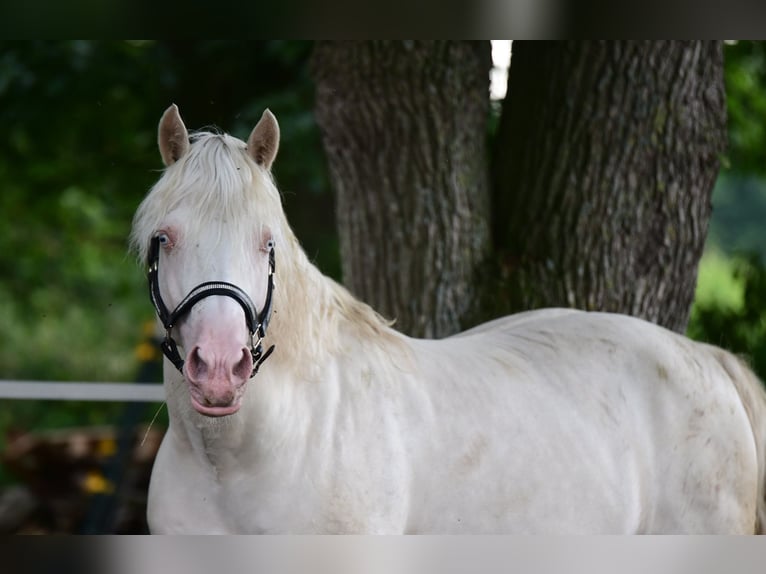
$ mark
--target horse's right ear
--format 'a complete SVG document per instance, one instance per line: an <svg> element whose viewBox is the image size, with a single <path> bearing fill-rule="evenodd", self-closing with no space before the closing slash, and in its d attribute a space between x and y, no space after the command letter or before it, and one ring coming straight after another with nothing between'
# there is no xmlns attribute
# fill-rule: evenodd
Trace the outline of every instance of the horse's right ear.
<svg viewBox="0 0 766 574"><path fill-rule="evenodd" d="M261 118L249 136L247 143L247 152L258 164L269 171L276 156L278 150L280 138L280 132L278 123L275 117L267 108L263 113Z"/></svg>
<svg viewBox="0 0 766 574"><path fill-rule="evenodd" d="M189 147L189 139L187 130L180 116L177 105L172 104L164 113L160 121L158 129L158 142L159 148L163 161L166 166L170 166L177 161L185 154Z"/></svg>

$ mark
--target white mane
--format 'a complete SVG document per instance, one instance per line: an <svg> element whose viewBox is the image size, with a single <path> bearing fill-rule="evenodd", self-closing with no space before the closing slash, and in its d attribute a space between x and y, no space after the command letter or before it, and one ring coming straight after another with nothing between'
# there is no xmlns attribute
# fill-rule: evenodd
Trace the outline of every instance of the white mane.
<svg viewBox="0 0 766 574"><path fill-rule="evenodd" d="M134 218L130 245L142 263L146 261L150 239L170 212L183 202L196 214L194 220L183 222L187 233L193 237L196 230L206 226L224 227L245 245L254 228L269 228L276 242L276 271L274 312L268 334L268 342L289 351L289 362L298 366L316 364L316 356L337 350L339 343L339 326L343 323L357 330L359 334L376 335L380 342L393 339L387 322L369 306L356 299L343 287L321 273L307 258L285 217L279 193L270 174L257 165L247 154L245 142L226 134L199 132L191 135L191 148L180 160L168 167L140 205Z"/></svg>

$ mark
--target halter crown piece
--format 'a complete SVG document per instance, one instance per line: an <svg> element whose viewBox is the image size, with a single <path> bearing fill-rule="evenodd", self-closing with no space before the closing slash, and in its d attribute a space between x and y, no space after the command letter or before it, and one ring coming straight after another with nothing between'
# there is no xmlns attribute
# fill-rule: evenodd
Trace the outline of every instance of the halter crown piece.
<svg viewBox="0 0 766 574"><path fill-rule="evenodd" d="M184 363L171 333L173 328L180 318L188 314L193 306L204 298L217 295L230 297L236 301L243 309L250 336L250 349L253 361L253 368L251 378L257 373L260 366L271 354L275 348L272 344L264 353L262 343L272 314L275 264L275 254L273 244L269 252L269 267L267 292L263 310L259 313L247 293L237 286L230 283L219 281L204 282L193 288L170 313L161 296L158 279L160 246L158 236L151 239L148 261L149 270L147 275L151 301L166 331L165 338L160 345L164 354L182 374Z"/></svg>

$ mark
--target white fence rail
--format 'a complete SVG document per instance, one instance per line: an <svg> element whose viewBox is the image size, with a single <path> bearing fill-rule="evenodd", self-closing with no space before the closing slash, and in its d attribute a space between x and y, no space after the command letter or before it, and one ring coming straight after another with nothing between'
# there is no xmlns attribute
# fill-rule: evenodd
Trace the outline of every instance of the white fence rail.
<svg viewBox="0 0 766 574"><path fill-rule="evenodd" d="M165 402L165 394L163 384L153 383L68 382L29 381L0 380L0 399L37 400L97 401L108 402Z"/></svg>

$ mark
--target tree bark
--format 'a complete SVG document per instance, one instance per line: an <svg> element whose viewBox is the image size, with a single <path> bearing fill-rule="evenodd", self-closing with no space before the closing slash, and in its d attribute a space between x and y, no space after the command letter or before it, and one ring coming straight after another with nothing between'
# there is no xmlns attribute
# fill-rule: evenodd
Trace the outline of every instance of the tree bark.
<svg viewBox="0 0 766 574"><path fill-rule="evenodd" d="M489 42L384 42L317 42L311 63L316 84L316 117L321 130L335 192L344 281L351 291L388 317L396 318L396 327L412 336L439 337L460 331L475 315L483 287L479 276L490 250L489 177L486 145L490 57Z"/></svg>
<svg viewBox="0 0 766 574"><path fill-rule="evenodd" d="M695 290L698 264L705 240L711 208L710 197L726 142L726 119L721 42L516 42L494 155L493 235L495 243L502 251L504 312L556 305L624 313L641 317L679 331L685 330Z"/></svg>

